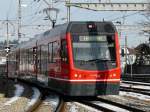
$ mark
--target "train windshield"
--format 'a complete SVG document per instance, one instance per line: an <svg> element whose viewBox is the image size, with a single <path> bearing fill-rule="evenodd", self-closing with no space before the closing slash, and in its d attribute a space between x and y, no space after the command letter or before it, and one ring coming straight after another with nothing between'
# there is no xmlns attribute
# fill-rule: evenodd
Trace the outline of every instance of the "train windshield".
<svg viewBox="0 0 150 112"><path fill-rule="evenodd" d="M74 60L74 62L76 66L83 65L82 68L84 65L82 64L86 62L86 66L91 63L95 63L97 64L101 62L102 63L115 63L116 58L115 45L115 37L112 35L104 35L86 36L82 36L74 35L72 41ZM98 67L94 68L97 69L97 68ZM103 68L102 66L101 68ZM85 69L87 69L86 67ZM104 69L106 69L105 67Z"/></svg>

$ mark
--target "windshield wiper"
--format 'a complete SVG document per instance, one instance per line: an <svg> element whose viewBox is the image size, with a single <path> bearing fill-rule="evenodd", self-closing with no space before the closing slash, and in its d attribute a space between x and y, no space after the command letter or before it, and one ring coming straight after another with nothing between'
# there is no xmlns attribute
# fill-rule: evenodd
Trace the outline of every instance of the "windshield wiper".
<svg viewBox="0 0 150 112"><path fill-rule="evenodd" d="M95 61L93 62L98 61L102 61L99 59L93 59L91 60L87 60L85 61L90 62Z"/></svg>
<svg viewBox="0 0 150 112"><path fill-rule="evenodd" d="M116 60L104 59L94 59L90 60L86 60L89 62L95 61L93 62L102 61L111 61L112 62Z"/></svg>

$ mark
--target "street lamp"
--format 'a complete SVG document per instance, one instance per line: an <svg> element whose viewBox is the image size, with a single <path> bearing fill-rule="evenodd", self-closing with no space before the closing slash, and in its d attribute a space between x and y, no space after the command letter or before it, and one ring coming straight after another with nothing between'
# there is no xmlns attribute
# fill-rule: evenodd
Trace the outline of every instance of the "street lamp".
<svg viewBox="0 0 150 112"><path fill-rule="evenodd" d="M48 18L52 23L52 28L56 27L55 26L55 22L56 24L57 17L59 10L56 8L46 8L42 11L46 13Z"/></svg>

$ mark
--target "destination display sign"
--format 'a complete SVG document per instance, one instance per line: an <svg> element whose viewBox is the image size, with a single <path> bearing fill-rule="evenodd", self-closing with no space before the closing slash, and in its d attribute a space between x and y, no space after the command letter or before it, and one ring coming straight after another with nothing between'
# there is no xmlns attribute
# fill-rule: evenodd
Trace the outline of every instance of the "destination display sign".
<svg viewBox="0 0 150 112"><path fill-rule="evenodd" d="M79 36L79 41L107 41L107 37L105 36Z"/></svg>

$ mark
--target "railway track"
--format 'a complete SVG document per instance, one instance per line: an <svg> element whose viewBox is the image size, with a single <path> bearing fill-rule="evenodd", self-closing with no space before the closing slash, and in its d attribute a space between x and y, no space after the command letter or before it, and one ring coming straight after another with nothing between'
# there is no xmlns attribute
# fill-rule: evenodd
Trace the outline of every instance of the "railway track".
<svg viewBox="0 0 150 112"><path fill-rule="evenodd" d="M120 87L120 91L132 92L141 94L150 96L150 91L149 91L142 89L135 88L125 87Z"/></svg>
<svg viewBox="0 0 150 112"><path fill-rule="evenodd" d="M60 112L64 110L64 106L65 104L63 98L60 98L60 100L55 110L55 112Z"/></svg>
<svg viewBox="0 0 150 112"><path fill-rule="evenodd" d="M128 95L128 92L131 93L137 94L137 98L133 97L132 99L131 96L126 96L126 97L121 95L121 96L119 95L115 96L111 95L108 97L104 98L98 97L98 99L97 100L93 102L93 101L88 102L86 101L81 101L80 103L87 105L94 108L95 109L102 111L113 112L117 112L115 111L122 112L145 112L150 111L149 105L150 106L148 102L150 101L150 99L149 99L150 93L150 91L149 90L127 87L120 87L120 92L123 91L127 92ZM139 100L138 98L141 97L143 97L141 98L146 97L144 96L148 96L148 98L149 100L147 100L144 101L143 99ZM118 99L121 101L116 101L116 99ZM146 84L141 84L144 85ZM123 100L120 100L121 99Z"/></svg>
<svg viewBox="0 0 150 112"><path fill-rule="evenodd" d="M34 83L29 82L24 80L19 80L19 81L28 85L34 87L38 88L40 90L41 94L39 98L34 104L27 109L26 108L26 112L48 112L50 111L55 112L59 112L63 109L64 103L64 102L63 98L59 97L61 96L59 95L53 91L48 90L50 89L45 88L45 86L38 85Z"/></svg>
<svg viewBox="0 0 150 112"><path fill-rule="evenodd" d="M136 108L135 108L128 106L127 106L123 104L121 104L116 102L101 98L99 98L95 101L79 101L79 103L86 105L95 109L99 111L106 112L146 112L140 109Z"/></svg>
<svg viewBox="0 0 150 112"><path fill-rule="evenodd" d="M139 82L131 81L121 81L121 83L131 84L135 85L139 85L150 86L150 83Z"/></svg>
<svg viewBox="0 0 150 112"><path fill-rule="evenodd" d="M78 103L89 106L90 107L99 111L106 112L145 112L144 110L137 108L133 108L135 107L128 106L124 104L118 103L116 101L112 101L107 99L101 98L100 97L98 98L94 101L82 100L77 100ZM57 112L65 112L64 109L65 111L64 107L65 103L69 101L70 102L76 102L76 100L70 100L70 99L63 101L65 100L61 98L57 98L59 99L57 103L54 104L58 104L54 106L56 107L54 107L50 104L52 104L52 102L49 102L50 106L49 104L48 106L54 109L52 109L48 111ZM42 107L46 108L44 107L46 106L42 104L44 103L46 98L45 98L46 96L47 95L42 95L45 96L45 97L41 99L37 106L36 104L35 107L32 111L27 111L30 112L43 112L44 110L39 109ZM137 92L145 95L145 90L144 93L140 92L137 90L138 91L133 91L133 89L130 90L129 89L127 90L124 89L124 91L128 91L130 92L132 90L132 92L136 92L137 94ZM47 112L46 110L45 112Z"/></svg>
<svg viewBox="0 0 150 112"><path fill-rule="evenodd" d="M42 95L41 99L39 99L31 109L31 110L27 112L51 112L49 111L54 112L61 112L63 110L64 106L64 102L63 98L59 97L59 95L57 95L54 93L45 92L47 93L44 92L43 94L41 91Z"/></svg>
<svg viewBox="0 0 150 112"><path fill-rule="evenodd" d="M110 112L117 112L115 111L122 112L145 112L145 111L139 108L135 108L130 106L124 105L126 104L117 103L115 100L113 101L107 99L101 98L97 98L97 99L93 101L83 100L79 100L77 101L78 103L86 105L95 109L99 111ZM44 87L44 89L40 87L39 89L40 89L42 94L41 97L33 107L26 112L49 112L47 111L57 112L64 112L64 106L66 102L67 101L65 101L61 98L59 98L59 94L55 100L55 104L54 101L52 98L55 98L52 96L56 93L50 93L50 94L44 91L45 89ZM147 90L139 91L139 89L136 90L135 88L133 89L134 88L129 88L125 87L127 88L120 87L120 89L121 91L134 92L146 95L150 95ZM51 98L48 98L50 101L47 100L47 96L51 96ZM72 100L69 102L76 102L76 100ZM48 111L45 109L47 108L49 109ZM53 105L54 104L56 105Z"/></svg>
<svg viewBox="0 0 150 112"><path fill-rule="evenodd" d="M129 81L124 81L121 83L120 90L123 91L131 92L140 93L141 94L150 96L150 84L148 83L135 82Z"/></svg>
<svg viewBox="0 0 150 112"><path fill-rule="evenodd" d="M122 79L126 81L135 81L142 82L145 83L143 82L150 83L150 74L132 74L132 77L131 74L124 74L123 76L122 74Z"/></svg>

